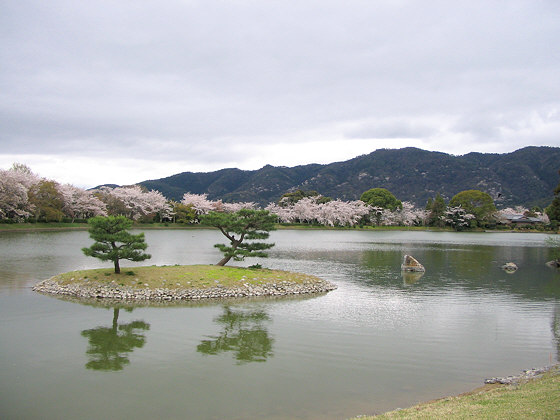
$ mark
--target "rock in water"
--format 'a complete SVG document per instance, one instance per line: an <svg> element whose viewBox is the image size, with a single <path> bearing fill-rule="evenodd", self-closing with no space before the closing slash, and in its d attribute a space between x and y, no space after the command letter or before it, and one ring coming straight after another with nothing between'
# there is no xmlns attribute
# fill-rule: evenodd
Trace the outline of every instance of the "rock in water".
<svg viewBox="0 0 560 420"><path fill-rule="evenodd" d="M425 270L424 266L417 261L414 257L408 255L404 255L403 262L401 266L401 270L405 271L420 272L425 272Z"/></svg>
<svg viewBox="0 0 560 420"><path fill-rule="evenodd" d="M507 262L509 263L504 264L501 268L507 272L511 273L516 271L518 268L516 264L512 262Z"/></svg>
<svg viewBox="0 0 560 420"><path fill-rule="evenodd" d="M556 268L560 268L560 260L553 260L546 263L546 265L550 267Z"/></svg>

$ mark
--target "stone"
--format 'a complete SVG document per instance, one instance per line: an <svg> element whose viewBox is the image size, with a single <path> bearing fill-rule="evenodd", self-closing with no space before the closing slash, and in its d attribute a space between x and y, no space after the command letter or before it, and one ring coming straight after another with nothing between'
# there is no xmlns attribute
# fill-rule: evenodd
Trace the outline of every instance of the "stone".
<svg viewBox="0 0 560 420"><path fill-rule="evenodd" d="M423 265L418 262L415 258L409 255L404 255L403 262L401 266L401 270L403 271L420 272L425 272L425 269Z"/></svg>
<svg viewBox="0 0 560 420"><path fill-rule="evenodd" d="M556 268L560 268L560 260L553 260L546 263L546 265L550 267Z"/></svg>
<svg viewBox="0 0 560 420"><path fill-rule="evenodd" d="M177 288L169 289L165 288L149 289L138 289L102 286L72 285L62 285L51 278L38 283L32 289L37 292L54 295L60 295L88 299L114 299L130 301L158 301L181 300L195 300L209 298L218 298L260 296L284 296L291 295L323 293L336 289L337 286L327 281L321 280L308 284L298 284L284 281L281 288L278 284L266 284L261 286L245 284L242 286L226 287L219 285L207 289Z"/></svg>
<svg viewBox="0 0 560 420"><path fill-rule="evenodd" d="M509 262L501 266L501 268L505 271L508 272L515 272L518 268L518 267L515 263L511 262Z"/></svg>

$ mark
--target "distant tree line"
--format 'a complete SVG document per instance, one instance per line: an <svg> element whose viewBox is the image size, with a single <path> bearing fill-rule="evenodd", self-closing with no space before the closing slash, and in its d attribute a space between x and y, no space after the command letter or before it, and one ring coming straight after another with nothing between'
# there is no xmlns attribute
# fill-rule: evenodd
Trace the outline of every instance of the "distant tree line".
<svg viewBox="0 0 560 420"><path fill-rule="evenodd" d="M560 183L554 191L552 202L544 211L539 208L528 209L519 207L497 210L490 195L480 190L468 190L459 192L448 201L439 193L429 200L424 208L419 208L408 202L402 202L385 188L371 188L361 195L360 200L346 201L323 196L316 191L297 190L286 192L277 202L268 204L264 209L275 217L277 223L334 226L417 226L450 227L456 230L479 228L492 229L516 220L546 228L557 229L560 218ZM252 202L227 203L220 200L209 200L207 195L186 193L180 202L166 199L159 191L146 189L137 185L112 188L104 187L94 190L87 190L39 177L25 165L15 164L9 169L0 171L0 221L5 223L28 222L65 222L85 221L96 216L122 216L138 222L195 223L212 220L205 216L211 213L235 213L243 209L258 210L258 206Z"/></svg>

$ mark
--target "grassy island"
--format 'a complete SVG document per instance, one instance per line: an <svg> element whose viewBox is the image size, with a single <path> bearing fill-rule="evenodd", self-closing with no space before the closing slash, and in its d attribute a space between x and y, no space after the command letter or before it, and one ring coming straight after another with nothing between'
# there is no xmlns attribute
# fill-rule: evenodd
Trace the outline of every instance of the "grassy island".
<svg viewBox="0 0 560 420"><path fill-rule="evenodd" d="M256 268L231 267L208 265L149 266L129 268L123 268L121 273L117 274L110 268L74 271L57 275L36 285L33 290L44 293L89 298L105 298L129 300L177 300L255 296L271 296L327 292L336 288L336 286L315 276L287 271Z"/></svg>

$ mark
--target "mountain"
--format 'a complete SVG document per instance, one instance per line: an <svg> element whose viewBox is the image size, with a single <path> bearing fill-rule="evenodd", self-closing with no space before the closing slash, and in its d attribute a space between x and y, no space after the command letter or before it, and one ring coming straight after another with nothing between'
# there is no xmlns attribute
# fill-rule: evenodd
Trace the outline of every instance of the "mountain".
<svg viewBox="0 0 560 420"><path fill-rule="evenodd" d="M382 149L345 161L323 165L313 164L291 167L276 167L267 165L258 170L248 171L233 168L205 173L185 172L161 179L144 181L139 183L149 189L159 190L169 199L180 200L184 193L208 194L208 198L214 200L221 199L227 202L242 201L252 201L265 205L280 198L285 192L296 189L315 190L323 195L344 200L358 199L363 192L371 188L380 187L388 189L400 200L412 202L419 206L424 206L429 197L434 197L438 192L447 200L462 190L477 189L489 193L500 208L517 205L534 206L546 206L551 202L554 188L559 183L558 174L560 167L560 147L538 147L527 147L507 154L492 154L474 153L458 156L412 148L394 149Z"/></svg>

